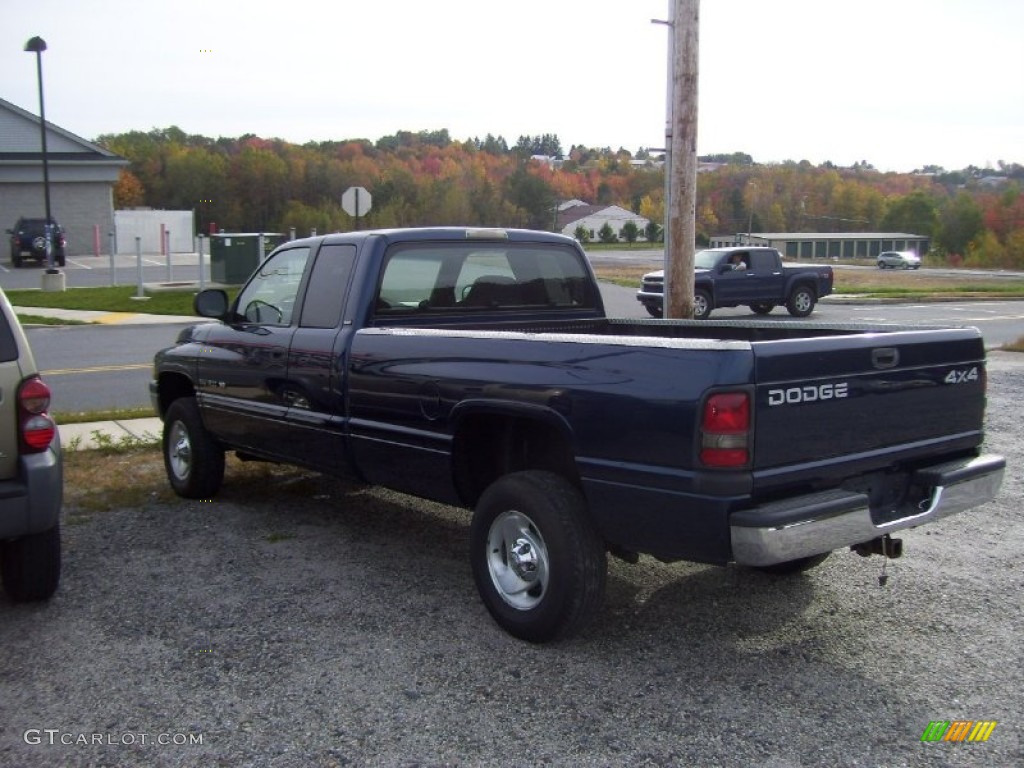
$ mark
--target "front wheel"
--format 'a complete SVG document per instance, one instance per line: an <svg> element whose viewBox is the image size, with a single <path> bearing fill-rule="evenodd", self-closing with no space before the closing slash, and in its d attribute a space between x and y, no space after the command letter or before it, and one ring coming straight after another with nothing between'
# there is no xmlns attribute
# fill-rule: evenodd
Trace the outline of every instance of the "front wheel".
<svg viewBox="0 0 1024 768"><path fill-rule="evenodd" d="M58 587L61 571L61 550L60 529L58 525L48 530L0 543L0 568L4 589L11 599L17 602L39 601L49 599Z"/></svg>
<svg viewBox="0 0 1024 768"><path fill-rule="evenodd" d="M187 498L207 499L216 494L223 480L225 464L224 450L204 427L195 397L183 397L173 402L166 413L163 434L163 453L166 472L171 486L178 495Z"/></svg>
<svg viewBox="0 0 1024 768"><path fill-rule="evenodd" d="M645 308L650 315L654 318L659 318L659 319L663 317L663 312L662 308L656 305L650 304L644 304Z"/></svg>
<svg viewBox="0 0 1024 768"><path fill-rule="evenodd" d="M693 310L693 315L694 319L702 320L708 318L712 310L712 300L710 294L704 290L696 290L694 295Z"/></svg>
<svg viewBox="0 0 1024 768"><path fill-rule="evenodd" d="M603 600L607 567L604 543L589 520L582 493L562 477L551 472L531 470L509 474L498 479L484 493L475 510L470 529L471 563L474 579L483 602L495 621L512 636L532 642L543 642L573 634L595 614Z"/></svg>
<svg viewBox="0 0 1024 768"><path fill-rule="evenodd" d="M816 297L814 291L808 287L804 286L798 286L791 294L786 306L788 311L792 316L799 317L805 317L811 314L816 303Z"/></svg>

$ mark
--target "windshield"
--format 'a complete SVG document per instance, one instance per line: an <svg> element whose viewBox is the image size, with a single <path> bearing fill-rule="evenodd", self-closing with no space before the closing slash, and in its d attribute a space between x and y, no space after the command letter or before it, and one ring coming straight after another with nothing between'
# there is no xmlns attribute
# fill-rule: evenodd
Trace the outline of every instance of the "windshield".
<svg viewBox="0 0 1024 768"><path fill-rule="evenodd" d="M725 252L726 251L715 249L699 251L695 256L695 268L702 269L713 269Z"/></svg>

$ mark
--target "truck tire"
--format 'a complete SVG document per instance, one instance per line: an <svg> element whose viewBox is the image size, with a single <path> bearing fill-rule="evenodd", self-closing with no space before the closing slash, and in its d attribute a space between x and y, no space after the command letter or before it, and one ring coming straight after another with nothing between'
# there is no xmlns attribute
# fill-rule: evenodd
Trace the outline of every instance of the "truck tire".
<svg viewBox="0 0 1024 768"><path fill-rule="evenodd" d="M753 303L748 306L754 313L760 315L766 315L771 313L775 306L773 303Z"/></svg>
<svg viewBox="0 0 1024 768"><path fill-rule="evenodd" d="M831 552L800 558L771 565L755 567L755 569L764 573L779 576L793 575L805 572L814 568L821 564L829 557Z"/></svg>
<svg viewBox="0 0 1024 768"><path fill-rule="evenodd" d="M0 543L0 568L4 590L13 601L20 602L39 601L49 599L58 587L61 571L61 550L60 529L58 525L48 530Z"/></svg>
<svg viewBox="0 0 1024 768"><path fill-rule="evenodd" d="M569 636L581 628L598 610L603 600L607 568L605 544L588 518L585 501L579 490L559 475L550 472L531 470L504 475L492 484L479 499L470 527L471 565L477 588L488 611L503 629L517 638L538 643Z"/></svg>
<svg viewBox="0 0 1024 768"><path fill-rule="evenodd" d="M700 320L707 319L711 313L713 306L711 295L706 291L702 289L695 290L693 307L694 311L693 318Z"/></svg>
<svg viewBox="0 0 1024 768"><path fill-rule="evenodd" d="M169 482L176 493L185 498L205 499L214 496L222 485L225 463L224 450L203 426L197 403L193 396L176 399L169 408L165 417L163 436L163 452L165 467Z"/></svg>
<svg viewBox="0 0 1024 768"><path fill-rule="evenodd" d="M805 285L798 285L790 295L786 305L789 313L795 317L806 317L811 314L815 306L817 300L814 290Z"/></svg>
<svg viewBox="0 0 1024 768"><path fill-rule="evenodd" d="M654 318L659 318L659 319L663 317L663 309L655 305L649 304L645 304L645 308L649 315Z"/></svg>

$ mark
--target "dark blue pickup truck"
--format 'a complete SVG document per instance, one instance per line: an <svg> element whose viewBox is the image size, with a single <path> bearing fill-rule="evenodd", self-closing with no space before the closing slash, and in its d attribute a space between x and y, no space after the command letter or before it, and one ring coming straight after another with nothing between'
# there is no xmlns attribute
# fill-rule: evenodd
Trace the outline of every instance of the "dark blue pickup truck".
<svg viewBox="0 0 1024 768"><path fill-rule="evenodd" d="M151 394L164 425L164 457L171 486L184 498L210 498L223 483L225 450L250 458L290 463L474 510L469 530L472 571L483 601L497 622L515 636L538 642L569 634L599 609L604 591L607 552L634 561L641 552L663 559L746 565L782 573L807 569L838 548L895 556L901 547L891 535L993 499L1001 483L1005 461L982 453L986 355L977 329L910 329L782 323L609 320L584 252L572 239L543 232L438 228L335 234L290 242L273 251L230 304L224 291L208 290L196 296L197 313L217 320L183 330L175 345L156 354Z"/></svg>
<svg viewBox="0 0 1024 768"><path fill-rule="evenodd" d="M792 316L803 318L810 315L819 299L831 293L833 288L833 269L826 265L783 265L781 254L775 248L746 246L702 250L694 258L694 319L706 319L715 308L747 306L757 314L768 314L777 306L785 306ZM664 270L644 274L637 298L653 317L663 317L664 283Z"/></svg>

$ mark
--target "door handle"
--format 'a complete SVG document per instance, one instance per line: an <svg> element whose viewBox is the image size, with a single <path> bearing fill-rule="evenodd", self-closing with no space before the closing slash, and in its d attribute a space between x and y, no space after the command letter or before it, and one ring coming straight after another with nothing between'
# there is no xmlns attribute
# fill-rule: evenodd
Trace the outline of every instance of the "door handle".
<svg viewBox="0 0 1024 768"><path fill-rule="evenodd" d="M895 367L899 362L899 350L895 348L877 348L872 350L872 364L877 369L883 370Z"/></svg>

